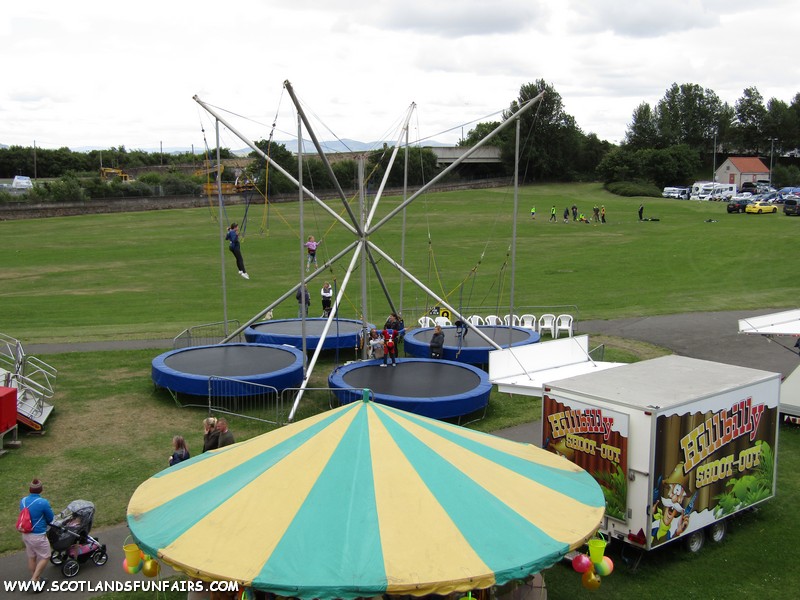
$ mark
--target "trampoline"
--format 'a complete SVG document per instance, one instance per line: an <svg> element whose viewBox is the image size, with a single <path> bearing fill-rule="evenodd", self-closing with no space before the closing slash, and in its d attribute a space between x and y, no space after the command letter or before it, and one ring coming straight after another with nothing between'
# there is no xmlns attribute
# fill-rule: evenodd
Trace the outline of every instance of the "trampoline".
<svg viewBox="0 0 800 600"><path fill-rule="evenodd" d="M455 326L442 328L445 335L445 343L443 351L443 359L477 365L486 365L489 361L489 352L495 349L473 331L474 327L470 327L467 331L467 335L463 336L460 351ZM538 333L527 328L503 326L478 326L479 330L503 348L526 345L539 342L540 338ZM433 328L417 328L407 332L404 341L406 354L418 358L430 358L430 341L433 334ZM512 337L509 345L509 333Z"/></svg>
<svg viewBox="0 0 800 600"><path fill-rule="evenodd" d="M461 417L486 407L492 387L487 374L479 369L468 364L443 360L417 359L402 359L397 361L397 366L382 367L382 361L374 360L348 364L336 369L329 377L329 386L334 389L334 393L343 404L362 399L362 389L372 390L376 402L423 416L441 419Z"/></svg>
<svg viewBox="0 0 800 600"><path fill-rule="evenodd" d="M252 343L273 344L285 344L298 348L302 348L302 319L280 319L261 322L246 328L244 334L247 341ZM322 349L342 349L359 347L363 322L351 319L334 319L323 345ZM319 343L327 319L321 318L307 318L306 323L306 349L315 350ZM370 329L376 327L368 323Z"/></svg>
<svg viewBox="0 0 800 600"><path fill-rule="evenodd" d="M225 396L245 396L253 394L252 384L271 386L279 390L299 386L303 378L304 357L301 351L289 346L238 343L184 348L167 352L152 360L152 378L155 385L173 392L201 396L209 396L209 378L214 377L232 379L243 383L225 386Z"/></svg>

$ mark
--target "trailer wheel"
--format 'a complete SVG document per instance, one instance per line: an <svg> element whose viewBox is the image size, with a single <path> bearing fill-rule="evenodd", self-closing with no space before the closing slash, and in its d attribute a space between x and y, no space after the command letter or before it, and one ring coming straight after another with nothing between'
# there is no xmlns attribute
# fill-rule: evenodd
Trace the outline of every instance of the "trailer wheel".
<svg viewBox="0 0 800 600"><path fill-rule="evenodd" d="M726 535L727 529L727 520L721 520L714 523L707 527L707 536L711 542L718 543L722 542Z"/></svg>
<svg viewBox="0 0 800 600"><path fill-rule="evenodd" d="M705 539L703 530L698 530L688 534L684 542L684 545L687 551L691 553L695 553L699 552L702 548L704 544Z"/></svg>

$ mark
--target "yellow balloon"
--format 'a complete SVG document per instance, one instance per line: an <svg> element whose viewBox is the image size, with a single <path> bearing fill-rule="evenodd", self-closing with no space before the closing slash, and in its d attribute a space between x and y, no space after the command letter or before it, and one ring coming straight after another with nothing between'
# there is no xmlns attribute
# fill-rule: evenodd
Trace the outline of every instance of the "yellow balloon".
<svg viewBox="0 0 800 600"><path fill-rule="evenodd" d="M155 577L159 574L160 570L160 563L156 560L151 559L145 561L142 568L142 572L145 576L150 577Z"/></svg>
<svg viewBox="0 0 800 600"><path fill-rule="evenodd" d="M591 590L595 590L599 588L601 584L601 579L593 570L589 570L582 575L582 584L586 589Z"/></svg>

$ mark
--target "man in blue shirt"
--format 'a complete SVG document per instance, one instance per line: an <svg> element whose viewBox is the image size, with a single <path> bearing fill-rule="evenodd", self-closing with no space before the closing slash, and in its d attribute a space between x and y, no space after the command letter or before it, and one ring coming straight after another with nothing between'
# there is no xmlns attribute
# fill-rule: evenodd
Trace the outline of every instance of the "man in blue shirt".
<svg viewBox="0 0 800 600"><path fill-rule="evenodd" d="M41 497L43 487L40 480L34 478L29 487L29 495L21 499L19 508L20 512L27 506L31 517L32 532L21 534L28 558L28 564L32 581L43 581L41 574L48 563L51 555L51 548L46 535L48 524L53 521L54 515L50 503L46 499Z"/></svg>

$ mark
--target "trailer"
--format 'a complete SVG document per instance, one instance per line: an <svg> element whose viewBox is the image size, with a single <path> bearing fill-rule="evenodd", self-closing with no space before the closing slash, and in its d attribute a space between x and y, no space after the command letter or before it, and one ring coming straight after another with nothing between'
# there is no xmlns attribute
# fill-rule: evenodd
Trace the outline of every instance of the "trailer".
<svg viewBox="0 0 800 600"><path fill-rule="evenodd" d="M600 529L610 538L647 551L681 539L692 553L701 550L706 536L717 543L726 536L727 518L773 497L776 491L776 463L779 417L780 374L680 356L671 355L628 365L550 382L543 385L542 447L568 458L592 474L604 490L607 511Z"/></svg>

